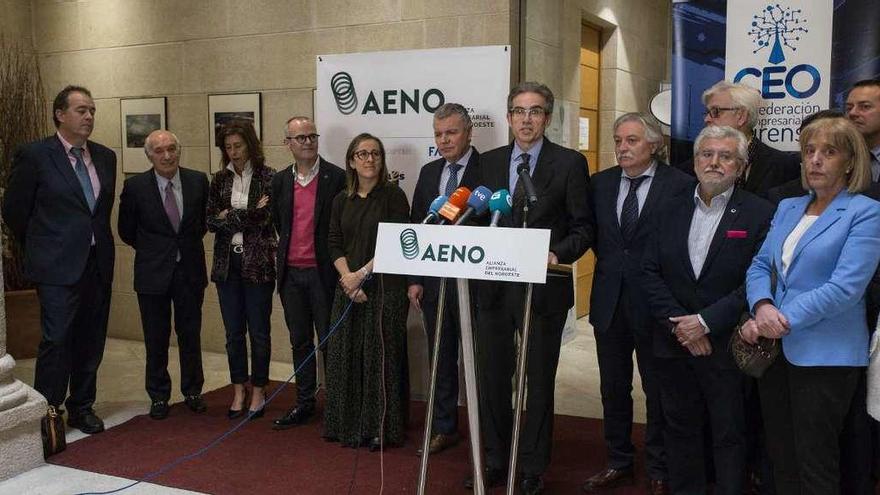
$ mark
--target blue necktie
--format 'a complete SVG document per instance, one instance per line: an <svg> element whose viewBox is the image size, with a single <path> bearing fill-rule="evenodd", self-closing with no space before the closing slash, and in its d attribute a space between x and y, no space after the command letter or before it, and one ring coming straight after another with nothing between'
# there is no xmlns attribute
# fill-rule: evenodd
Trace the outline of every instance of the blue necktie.
<svg viewBox="0 0 880 495"><path fill-rule="evenodd" d="M445 185L444 193L447 197L451 196L458 186L458 172L463 166L457 163L452 163L448 165L450 173Z"/></svg>
<svg viewBox="0 0 880 495"><path fill-rule="evenodd" d="M629 188L623 203L620 220L620 227L623 238L627 242L631 240L635 230L639 215L639 210L637 192L639 187L649 176L642 176L634 178L625 177L629 183Z"/></svg>
<svg viewBox="0 0 880 495"><path fill-rule="evenodd" d="M94 212L96 199L95 199L93 186L83 158L83 148L74 147L69 151L76 158L75 171L82 189L87 203L91 212Z"/></svg>

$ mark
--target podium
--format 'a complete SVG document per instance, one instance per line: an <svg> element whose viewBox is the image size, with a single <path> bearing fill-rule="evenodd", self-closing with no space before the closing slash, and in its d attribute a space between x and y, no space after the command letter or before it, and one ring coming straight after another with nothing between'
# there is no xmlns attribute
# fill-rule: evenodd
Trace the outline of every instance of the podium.
<svg viewBox="0 0 880 495"><path fill-rule="evenodd" d="M474 480L474 494L484 495L482 449L479 422L479 413L469 280L474 279L482 280L545 284L547 275L547 254L549 250L550 231L545 229L522 229L435 225L379 223L373 271L379 273L440 277L440 287L435 342L431 365L431 382L427 406L418 492L423 495L427 476L428 442L430 438L436 376L447 279L456 279L457 286L462 355L464 367L469 432Z"/></svg>

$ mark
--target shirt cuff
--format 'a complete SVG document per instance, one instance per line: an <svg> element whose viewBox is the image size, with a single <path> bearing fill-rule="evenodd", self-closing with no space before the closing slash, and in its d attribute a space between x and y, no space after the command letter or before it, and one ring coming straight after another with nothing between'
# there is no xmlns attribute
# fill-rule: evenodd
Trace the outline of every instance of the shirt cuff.
<svg viewBox="0 0 880 495"><path fill-rule="evenodd" d="M710 332L710 328L709 330L708 326L703 318L700 314L697 314L698 319L703 328L704 334L709 334Z"/></svg>

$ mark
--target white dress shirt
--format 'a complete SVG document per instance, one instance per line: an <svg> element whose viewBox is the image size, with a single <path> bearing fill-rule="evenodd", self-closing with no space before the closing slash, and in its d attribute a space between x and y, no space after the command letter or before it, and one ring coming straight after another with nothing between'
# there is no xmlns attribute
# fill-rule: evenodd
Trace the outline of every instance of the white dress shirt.
<svg viewBox="0 0 880 495"><path fill-rule="evenodd" d="M629 178L622 169L621 174L620 185L617 198L616 209L617 217L619 222L621 215L624 201L628 193L631 182L627 179L632 179L643 176L646 177L642 182L636 192L639 215L643 209L653 178L656 172L657 164L654 160L648 168L641 174L635 177Z"/></svg>
<svg viewBox="0 0 880 495"><path fill-rule="evenodd" d="M241 175L236 172L231 162L227 165L227 169L231 170L234 175L230 201L232 209L246 209L248 204L248 195L253 172L250 162L246 162ZM238 232L233 235L231 242L232 245L243 245L243 236L241 232Z"/></svg>
<svg viewBox="0 0 880 495"><path fill-rule="evenodd" d="M733 186L711 200L711 205L706 205L699 195L699 185L697 185L694 195L695 208L688 236L688 251L695 277L699 277L706 259L710 245L733 191Z"/></svg>
<svg viewBox="0 0 880 495"><path fill-rule="evenodd" d="M302 187L308 186L311 181L317 176L319 169L320 160L320 156L318 156L315 162L308 172L304 175L299 173L297 167L296 163L293 164L293 171L294 177L297 183Z"/></svg>
<svg viewBox="0 0 880 495"><path fill-rule="evenodd" d="M461 166L457 174L457 179L456 188L460 184L468 163L473 152L473 147L469 147L466 153L455 162ZM442 169L440 179L438 186L438 194L441 195L445 194L446 184L451 173L449 167L451 163L447 161Z"/></svg>
<svg viewBox="0 0 880 495"><path fill-rule="evenodd" d="M787 237L783 245L782 258L782 273L787 275L787 270L792 260L794 252L799 242L803 235L815 222L820 217L817 215L809 215L805 214Z"/></svg>

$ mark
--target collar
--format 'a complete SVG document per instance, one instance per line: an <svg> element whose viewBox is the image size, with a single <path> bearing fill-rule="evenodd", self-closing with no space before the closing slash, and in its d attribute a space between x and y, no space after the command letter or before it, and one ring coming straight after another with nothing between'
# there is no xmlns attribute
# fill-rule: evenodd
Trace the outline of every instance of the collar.
<svg viewBox="0 0 880 495"><path fill-rule="evenodd" d="M456 163L462 166L463 170L468 164L472 155L474 147L470 146L465 154L461 157L454 163ZM452 163L446 160L444 167L448 167Z"/></svg>
<svg viewBox="0 0 880 495"><path fill-rule="evenodd" d="M652 177L656 174L657 164L656 160L652 160L651 165L644 172L633 178L645 176L646 177ZM630 178L622 168L621 170L621 178Z"/></svg>
<svg viewBox="0 0 880 495"><path fill-rule="evenodd" d="M528 151L524 151L520 148L515 140L513 142L513 146L512 155L511 159L515 161L524 153L528 153L530 156L530 168L533 169L533 163L537 164L537 159L540 154L545 138L542 136L540 140L531 147Z"/></svg>
<svg viewBox="0 0 880 495"><path fill-rule="evenodd" d="M56 135L60 141L64 149L65 154L69 155L71 150L74 146L70 143L64 139L60 132L56 132ZM89 156L89 151L87 143L82 146L83 151L83 157Z"/></svg>
<svg viewBox="0 0 880 495"><path fill-rule="evenodd" d="M877 161L880 161L880 144L878 144L878 145L871 149L870 152Z"/></svg>
<svg viewBox="0 0 880 495"><path fill-rule="evenodd" d="M320 155L318 155L313 166L309 170L307 174L303 175L299 173L295 162L293 163L292 170L296 180L304 182L308 182L317 175L319 168L321 159Z"/></svg>
<svg viewBox="0 0 880 495"><path fill-rule="evenodd" d="M242 177L251 175L253 170L252 169L251 162L248 160L245 164L241 175ZM233 174L237 175L233 164L231 161L227 164L226 169L231 171Z"/></svg>
<svg viewBox="0 0 880 495"><path fill-rule="evenodd" d="M735 185L731 186L726 190L712 199L713 206L706 205L699 195L699 182L695 187L693 198L696 205L706 208L714 208L720 204L722 208L728 203L732 195Z"/></svg>
<svg viewBox="0 0 880 495"><path fill-rule="evenodd" d="M161 175L157 173L155 169L153 169L153 172L158 184L159 188L163 190L167 187L167 183L169 182L173 183L175 188L182 191L181 186L180 171L179 166L174 175L170 180Z"/></svg>

